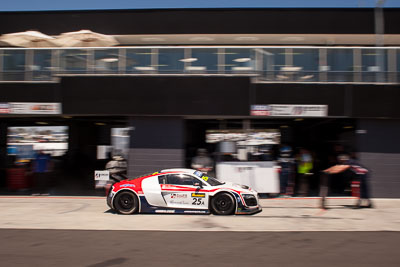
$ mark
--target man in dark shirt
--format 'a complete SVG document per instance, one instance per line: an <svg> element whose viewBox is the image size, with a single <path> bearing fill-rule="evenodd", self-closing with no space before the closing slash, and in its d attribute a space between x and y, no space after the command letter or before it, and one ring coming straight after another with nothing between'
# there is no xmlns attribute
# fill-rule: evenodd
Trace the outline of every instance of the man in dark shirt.
<svg viewBox="0 0 400 267"><path fill-rule="evenodd" d="M368 175L368 170L362 166L356 161L352 159L346 154L342 154L338 156L338 164L331 167L323 171L327 175L342 173L346 171L352 172L360 181L360 198L357 203L356 208L372 208L373 206L369 196L369 191L368 180L367 173ZM325 209L325 197L327 196L328 188L327 190L328 184L328 179L327 177L322 185L321 192L321 207Z"/></svg>
<svg viewBox="0 0 400 267"><path fill-rule="evenodd" d="M48 194L48 183L49 185L48 177L48 173L50 170L51 159L50 155L46 154L42 151L39 151L35 158L34 164L33 167L35 182L36 193L39 194Z"/></svg>
<svg viewBox="0 0 400 267"><path fill-rule="evenodd" d="M278 163L280 167L280 195L285 197L289 196L293 194L294 182L293 176L294 172L295 164L294 158L292 156L292 150L291 146L283 145L280 150L279 158L278 159Z"/></svg>

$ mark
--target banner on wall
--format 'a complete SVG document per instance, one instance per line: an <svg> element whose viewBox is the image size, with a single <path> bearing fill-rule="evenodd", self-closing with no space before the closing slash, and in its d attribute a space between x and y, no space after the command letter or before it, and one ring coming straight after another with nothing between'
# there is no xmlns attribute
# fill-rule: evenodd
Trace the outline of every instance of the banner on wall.
<svg viewBox="0 0 400 267"><path fill-rule="evenodd" d="M6 114L10 113L10 105L7 103L0 103L0 114Z"/></svg>
<svg viewBox="0 0 400 267"><path fill-rule="evenodd" d="M326 117L328 114L328 105L297 105L285 104L281 105L275 104L270 105L252 105L250 114L253 116L276 116L299 117Z"/></svg>
<svg viewBox="0 0 400 267"><path fill-rule="evenodd" d="M0 103L0 114L61 114L61 103L34 102L11 102L7 103Z"/></svg>

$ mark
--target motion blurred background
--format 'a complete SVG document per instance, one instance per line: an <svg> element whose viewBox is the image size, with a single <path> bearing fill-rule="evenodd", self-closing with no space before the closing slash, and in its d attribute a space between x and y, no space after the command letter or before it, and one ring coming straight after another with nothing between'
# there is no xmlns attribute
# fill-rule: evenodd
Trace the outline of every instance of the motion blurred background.
<svg viewBox="0 0 400 267"><path fill-rule="evenodd" d="M372 197L399 197L400 149L398 138L400 131L399 83L400 79L400 5L397 1L272 1L266 4L261 1L226 1L194 3L149 1L132 4L100 1L84 4L71 1L57 4L46 1L35 3L16 1L4 3L0 13L0 171L0 193L5 194L31 194L35 187L34 162L39 150L51 156L51 165L43 171L51 173L47 186L51 195L88 195L103 194L94 187L94 171L103 169L112 156L122 156L127 162L129 176L175 167L190 167L199 148L205 148L213 163L213 172L226 180L235 177L240 182L256 183L261 179L276 184L279 152L283 146L290 146L293 160L305 147L313 157L313 171L309 178L306 195L317 195L319 190L319 171L334 164L336 156L344 151L351 153L372 170ZM348 182L336 178L331 194L348 195ZM299 195L299 173L295 171L292 195ZM268 194L280 193L270 184L258 190ZM266 172L258 172L258 168L264 168Z"/></svg>

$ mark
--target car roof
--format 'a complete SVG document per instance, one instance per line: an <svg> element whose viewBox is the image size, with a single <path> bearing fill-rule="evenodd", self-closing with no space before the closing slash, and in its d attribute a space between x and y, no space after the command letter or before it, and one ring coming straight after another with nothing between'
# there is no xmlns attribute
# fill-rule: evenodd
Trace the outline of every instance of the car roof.
<svg viewBox="0 0 400 267"><path fill-rule="evenodd" d="M182 172L189 173L193 174L196 170L192 169L182 168L173 168L171 169L165 169L160 171L161 173L166 172Z"/></svg>

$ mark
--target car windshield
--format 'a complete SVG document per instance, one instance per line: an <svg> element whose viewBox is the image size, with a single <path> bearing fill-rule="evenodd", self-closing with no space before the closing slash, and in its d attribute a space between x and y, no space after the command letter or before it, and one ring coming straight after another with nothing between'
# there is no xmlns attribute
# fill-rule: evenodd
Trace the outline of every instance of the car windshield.
<svg viewBox="0 0 400 267"><path fill-rule="evenodd" d="M212 186L216 186L225 184L225 182L220 181L217 179L213 177L211 177L203 176L202 179L209 183ZM206 179L208 180L205 180Z"/></svg>
<svg viewBox="0 0 400 267"><path fill-rule="evenodd" d="M194 175L200 178L208 183L212 186L216 186L225 184L225 182L222 182L217 179L213 177L208 176L200 171L195 171Z"/></svg>

